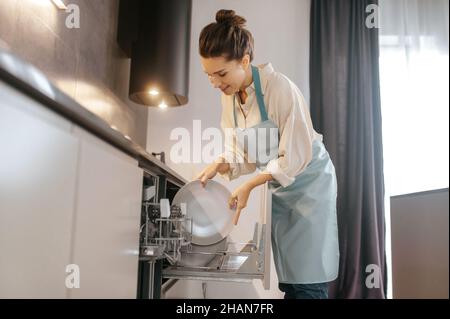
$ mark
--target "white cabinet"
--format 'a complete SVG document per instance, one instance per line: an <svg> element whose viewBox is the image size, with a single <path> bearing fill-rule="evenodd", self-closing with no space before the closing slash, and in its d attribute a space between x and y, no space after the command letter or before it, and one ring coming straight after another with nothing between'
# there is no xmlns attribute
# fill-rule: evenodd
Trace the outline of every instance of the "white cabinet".
<svg viewBox="0 0 450 319"><path fill-rule="evenodd" d="M136 298L139 242L139 230L143 173L136 161L105 142L84 131L40 104L0 81L0 298ZM66 288L67 264L78 264L80 272L80 288Z"/></svg>
<svg viewBox="0 0 450 319"><path fill-rule="evenodd" d="M65 298L67 294L65 283L65 266L70 263L70 248L74 207L78 145L77 139L71 132L71 124L30 99L18 93L0 81L0 240L0 298Z"/></svg>
<svg viewBox="0 0 450 319"><path fill-rule="evenodd" d="M139 245L139 233L143 171L138 168L138 163L109 145L80 129L76 128L74 133L81 139L75 221L74 227L75 231L72 262L80 267L80 289L71 289L69 297L74 298L136 298Z"/></svg>

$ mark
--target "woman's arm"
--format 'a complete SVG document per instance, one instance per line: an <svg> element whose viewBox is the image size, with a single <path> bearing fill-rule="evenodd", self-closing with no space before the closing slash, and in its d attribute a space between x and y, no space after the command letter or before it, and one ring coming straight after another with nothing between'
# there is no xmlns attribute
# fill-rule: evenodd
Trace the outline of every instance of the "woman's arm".
<svg viewBox="0 0 450 319"><path fill-rule="evenodd" d="M205 186L208 180L214 178L217 173L221 174L225 174L230 170L230 166L223 158L219 157L215 162L207 166L195 179L200 181L203 187Z"/></svg>
<svg viewBox="0 0 450 319"><path fill-rule="evenodd" d="M234 215L233 220L234 225L237 225L240 215L241 211L247 206L247 202L250 194L253 189L258 186L264 184L264 183L273 179L272 175L267 173L260 173L243 184L234 191L229 200L229 204L230 208L236 208L236 211Z"/></svg>
<svg viewBox="0 0 450 319"><path fill-rule="evenodd" d="M313 151L312 147L314 139L321 139L321 136L314 131L307 104L302 94L296 85L284 76L279 75L272 80L271 89L268 95L269 101L269 111L271 118L278 126L280 135L278 153L278 158L271 159L265 168L264 173L269 173L283 187L287 187L295 181L295 177L299 175L308 165L312 161Z"/></svg>
<svg viewBox="0 0 450 319"><path fill-rule="evenodd" d="M224 174L228 173L230 169L230 165L223 157L219 156L217 160L215 162L217 168L217 172L220 174Z"/></svg>
<svg viewBox="0 0 450 319"><path fill-rule="evenodd" d="M246 183L251 189L252 190L256 187L265 183L265 182L273 180L273 178L271 174L267 173L261 173L259 174L248 181Z"/></svg>

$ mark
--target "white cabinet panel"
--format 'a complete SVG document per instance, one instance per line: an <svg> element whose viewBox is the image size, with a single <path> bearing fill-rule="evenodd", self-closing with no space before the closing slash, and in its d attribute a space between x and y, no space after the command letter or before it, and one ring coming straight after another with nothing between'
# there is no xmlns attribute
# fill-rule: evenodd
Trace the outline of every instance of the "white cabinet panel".
<svg viewBox="0 0 450 319"><path fill-rule="evenodd" d="M67 294L65 283L65 268L70 260L71 226L73 216L76 179L76 168L78 141L71 133L71 124L65 120L0 81L0 257L0 298L65 298Z"/></svg>
<svg viewBox="0 0 450 319"><path fill-rule="evenodd" d="M80 266L80 288L71 290L69 296L73 298L136 298L139 239L139 230L143 173L138 167L138 162L127 156L111 146L76 127L74 131L76 136L80 137L81 141L79 168L78 192L76 202L76 214L73 262Z"/></svg>
<svg viewBox="0 0 450 319"><path fill-rule="evenodd" d="M0 81L0 177L0 298L136 298L139 239L139 229L143 173L136 161L93 135L75 127L68 121ZM80 266L80 288L67 289L65 285L67 264L73 264Z"/></svg>

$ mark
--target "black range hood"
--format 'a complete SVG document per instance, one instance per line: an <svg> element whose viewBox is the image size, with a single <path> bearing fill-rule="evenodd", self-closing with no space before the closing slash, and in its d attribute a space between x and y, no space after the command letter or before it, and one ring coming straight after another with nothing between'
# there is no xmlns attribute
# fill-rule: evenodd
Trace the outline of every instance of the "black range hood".
<svg viewBox="0 0 450 319"><path fill-rule="evenodd" d="M189 78L189 60L191 21L192 0L121 0L119 9L118 42L120 46L131 59L129 98L136 103L148 106L178 106L187 104L188 100Z"/></svg>

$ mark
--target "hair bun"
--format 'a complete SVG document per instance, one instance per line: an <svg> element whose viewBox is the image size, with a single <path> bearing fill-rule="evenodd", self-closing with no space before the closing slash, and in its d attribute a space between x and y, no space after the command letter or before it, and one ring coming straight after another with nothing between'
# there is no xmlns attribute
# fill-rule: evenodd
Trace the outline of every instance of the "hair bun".
<svg viewBox="0 0 450 319"><path fill-rule="evenodd" d="M221 9L223 10L219 10L216 14L216 22L218 23L231 25L240 27L245 25L246 21L246 19L240 16L236 15L234 10L229 10Z"/></svg>

